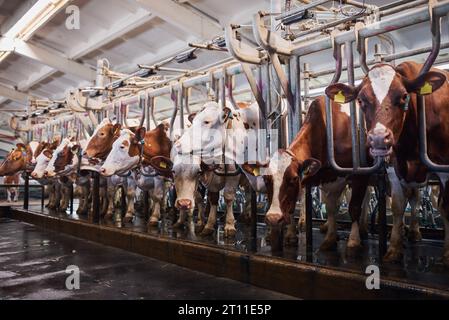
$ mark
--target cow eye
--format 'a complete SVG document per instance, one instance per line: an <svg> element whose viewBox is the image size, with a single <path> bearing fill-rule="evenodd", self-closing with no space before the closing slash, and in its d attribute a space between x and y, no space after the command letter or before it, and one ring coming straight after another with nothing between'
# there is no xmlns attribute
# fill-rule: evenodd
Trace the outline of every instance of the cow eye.
<svg viewBox="0 0 449 320"><path fill-rule="evenodd" d="M104 136L105 135L102 131L102 133L100 133L100 136Z"/></svg>
<svg viewBox="0 0 449 320"><path fill-rule="evenodd" d="M121 149L125 149L125 146L123 145L120 146Z"/></svg>
<svg viewBox="0 0 449 320"><path fill-rule="evenodd" d="M206 121L208 120L204 121L205 126L206 125L209 125L210 123L210 121Z"/></svg>

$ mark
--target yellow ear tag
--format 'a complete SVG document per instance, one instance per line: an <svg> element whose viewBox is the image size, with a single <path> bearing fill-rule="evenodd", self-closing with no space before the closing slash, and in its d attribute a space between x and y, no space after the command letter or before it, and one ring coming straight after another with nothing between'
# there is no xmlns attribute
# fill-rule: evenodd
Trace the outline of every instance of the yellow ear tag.
<svg viewBox="0 0 449 320"><path fill-rule="evenodd" d="M341 92L343 91L339 91L334 97L334 101L338 103L345 103L346 99L343 93Z"/></svg>
<svg viewBox="0 0 449 320"><path fill-rule="evenodd" d="M167 168L167 164L164 162L160 162L159 164L160 168L162 168L166 169Z"/></svg>
<svg viewBox="0 0 449 320"><path fill-rule="evenodd" d="M426 81L424 85L421 87L420 91L420 95L422 95L431 94L433 91L432 85L428 82Z"/></svg>
<svg viewBox="0 0 449 320"><path fill-rule="evenodd" d="M260 171L258 167L257 167L253 169L253 175L257 177L258 176L260 175Z"/></svg>

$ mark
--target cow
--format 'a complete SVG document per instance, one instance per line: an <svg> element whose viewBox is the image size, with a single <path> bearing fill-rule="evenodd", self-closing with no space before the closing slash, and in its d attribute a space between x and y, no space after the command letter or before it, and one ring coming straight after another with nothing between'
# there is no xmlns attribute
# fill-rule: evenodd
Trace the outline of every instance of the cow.
<svg viewBox="0 0 449 320"><path fill-rule="evenodd" d="M348 250L355 250L361 247L361 240L359 226L359 219L361 212L361 207L366 191L369 180L367 176L353 175L349 177L340 176L330 165L328 161L326 131L325 100L322 96L315 99L310 106L303 124L294 140L287 149L281 149L275 152L268 161L261 163L246 164L242 167L247 173L264 177L270 200L270 205L265 218L267 224L273 228L279 228L285 223L289 223L297 202L303 191L302 186L306 184L321 185L321 192L322 202L325 203L328 216L325 238L320 247L321 251L335 248L337 243L337 233L335 217L340 197L349 182L352 188L352 194L349 206L349 211L352 222L351 231L347 245ZM342 167L352 167L351 148L352 150L349 112L348 105L342 106L334 102L332 111L336 162Z"/></svg>
<svg viewBox="0 0 449 320"><path fill-rule="evenodd" d="M126 187L128 206L124 221L131 221L134 215L134 198L136 186L143 190L150 191L150 195L153 202L152 214L148 223L149 227L157 225L160 215L160 210L163 205L164 196L166 191L165 188L164 177L169 178L171 174L171 163L170 158L171 142L167 134L168 128L167 124L161 123L155 129L147 131L143 127L137 128L134 133L128 129L121 129L120 133L112 145L112 149L100 169L100 173L106 177L110 177L111 183L116 184L120 183L120 179L116 176L122 176L121 183L126 183ZM148 170L153 170L157 171L149 173Z"/></svg>
<svg viewBox="0 0 449 320"><path fill-rule="evenodd" d="M45 171L52 157L55 150L59 144L59 140L56 140L51 143L43 142L39 143L39 146L34 154L34 167L31 173L31 177L36 180L40 183L47 186L47 190L49 195L49 199L46 207L53 210L57 209L60 205L61 195L61 186L58 179L53 179L45 176Z"/></svg>
<svg viewBox="0 0 449 320"><path fill-rule="evenodd" d="M7 194L7 202L16 202L18 201L19 193L19 188L17 187L8 187L6 188ZM4 177L3 183L6 185L18 185L20 181L20 176L17 172L16 174L7 176Z"/></svg>
<svg viewBox="0 0 449 320"><path fill-rule="evenodd" d="M413 198L414 194L410 192L412 188L426 184L429 174L428 170L420 160L419 151L417 94L424 95L426 106L428 155L435 162L439 164L449 164L449 101L449 85L447 81L448 73L431 67L428 61L423 65L410 61L402 63L395 67L384 63L380 63L373 66L360 84L356 87L343 84L335 84L328 87L325 93L332 99L350 101L357 100L365 116L369 139L370 154L385 154L389 155L387 173L391 187L393 220L393 227L388 250L384 258L387 261L401 261L403 256L403 248L402 237L404 212L408 198ZM440 181L440 198L439 209L445 226L445 241L443 257L443 263L449 267L449 173L435 172Z"/></svg>
<svg viewBox="0 0 449 320"><path fill-rule="evenodd" d="M248 155L248 145L245 141L249 129L256 129L258 125L258 107L256 103L249 105L239 105L241 109L232 111L229 107L221 107L217 102L206 102L201 111L191 118L192 124L174 144L172 154L174 182L177 194L175 205L181 213L176 225L182 224L184 217L183 213L187 212L189 216L189 229L192 233L194 229L193 216L193 209L200 198L197 193L198 181L208 189L208 199L210 206L210 213L201 235L206 236L212 234L215 229L219 191L223 190L226 207L226 214L224 232L224 237L232 237L236 235L235 220L232 207L236 191L244 178L239 169L240 155L244 158ZM252 178L252 187L257 188L257 179ZM197 222L197 227L202 224L201 214Z"/></svg>

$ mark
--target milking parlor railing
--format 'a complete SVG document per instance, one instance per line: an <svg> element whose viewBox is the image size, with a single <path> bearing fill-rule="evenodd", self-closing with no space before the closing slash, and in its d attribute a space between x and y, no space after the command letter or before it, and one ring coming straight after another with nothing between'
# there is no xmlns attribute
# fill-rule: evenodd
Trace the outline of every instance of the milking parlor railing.
<svg viewBox="0 0 449 320"><path fill-rule="evenodd" d="M289 105L289 142L293 139L299 129L299 121L301 113L300 60L303 56L333 48L333 55L336 62L335 69L318 72L315 76L333 75L332 84L339 80L342 70L342 47L345 46L346 66L349 84L354 86L354 67L361 67L366 73L369 69L366 59L366 43L369 38L430 20L432 27L432 47L416 49L384 57L384 62L429 52L431 51L427 63L433 64L441 47L448 48L449 43L440 44L440 18L449 12L449 1L436 2L429 0L429 7L419 7L424 1L415 1L407 4L402 3L386 5L373 12L374 20L395 14L393 17L367 24L357 23L354 29L329 36L304 38L308 34L322 31L340 24L346 21L336 21L290 37L293 41L282 38L278 33L270 31L265 25L263 17L270 15L261 11L254 16L252 27L255 38L259 47L255 48L242 41L243 36L237 32L241 26L231 25L226 28L226 38L229 51L237 60L247 63L259 65L263 68L272 63L273 66ZM350 104L353 168L342 168L335 162L331 105L330 99L326 96L326 127L329 162L336 171L345 174L376 174L379 199L379 253L381 257L386 252L387 242L385 191L385 166L383 157L376 157L373 166L367 167L364 118L362 112L357 115L354 102ZM447 172L448 166L433 164L427 155L424 96L418 96L418 103L420 130L420 151L422 160L430 170ZM306 237L307 257L311 257L312 241L312 211L310 186L306 186ZM321 3L317 1L274 18L284 21L297 21L307 10ZM309 92L309 81L310 73L305 64L304 73L305 94ZM359 65L355 65L353 59L353 45L354 41L360 58ZM286 74L280 64L279 55L287 59ZM367 11L353 17L350 21L371 14ZM368 63L378 62L378 58ZM282 243L279 238L277 242Z"/></svg>

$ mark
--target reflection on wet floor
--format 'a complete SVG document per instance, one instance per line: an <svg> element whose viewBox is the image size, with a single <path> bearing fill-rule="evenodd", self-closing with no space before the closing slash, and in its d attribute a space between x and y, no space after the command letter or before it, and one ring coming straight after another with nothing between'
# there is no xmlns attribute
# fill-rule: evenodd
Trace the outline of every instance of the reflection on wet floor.
<svg viewBox="0 0 449 320"><path fill-rule="evenodd" d="M29 224L0 217L0 300L23 299L29 300L42 299L106 299L119 300L130 299L189 300L228 299L259 300L296 299L290 296L233 280L214 276L122 250L87 241L70 236L40 229ZM66 283L68 266L77 266L80 271L80 285L78 290L67 290Z"/></svg>
<svg viewBox="0 0 449 320"><path fill-rule="evenodd" d="M381 275L392 279L406 281L413 283L445 290L449 290L449 269L444 267L441 260L443 249L443 241L429 240L424 240L418 243L409 243L405 240L405 249L403 262L399 264L381 262L378 253L378 243L375 235L370 235L370 239L363 242L363 248L356 253L346 252L346 243L349 233L343 230L339 230L339 241L336 250L323 252L318 249L324 237L318 229L314 229L313 246L313 251L307 255L305 245L305 233L299 233L299 247L285 247L281 253L272 254L266 227L262 222L257 224L257 254L280 257L279 258L304 262L310 262L318 265L332 267L364 274L367 266L372 264L380 266ZM181 240L196 241L206 244L234 249L245 252L250 251L250 227L242 223L237 223L237 233L235 238L229 239L224 238L223 226L223 219L219 219L217 231L209 237L193 236L186 230L172 229L172 219L164 218L159 222L159 227L148 229L142 216L138 214L132 222L119 227L137 232L150 234L156 236L167 237ZM87 220L87 217L78 216L75 212L71 214L65 214L50 212L44 208L44 213L71 219ZM113 227L118 227L113 221L102 219L101 224ZM40 206L31 206L30 210L41 212Z"/></svg>

